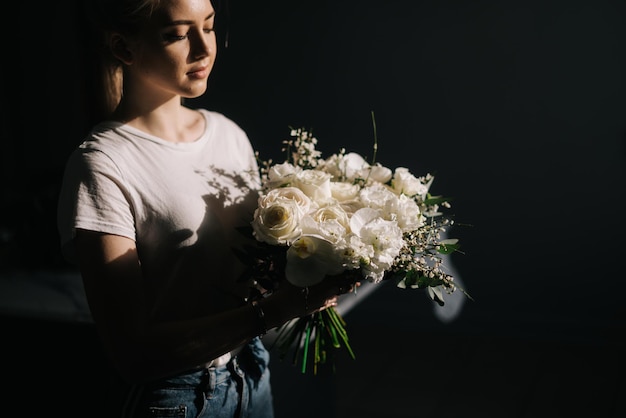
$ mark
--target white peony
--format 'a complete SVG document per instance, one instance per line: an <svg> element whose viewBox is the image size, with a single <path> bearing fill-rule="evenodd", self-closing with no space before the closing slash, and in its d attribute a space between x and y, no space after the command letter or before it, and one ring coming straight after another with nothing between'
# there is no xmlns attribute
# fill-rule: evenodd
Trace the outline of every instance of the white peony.
<svg viewBox="0 0 626 418"><path fill-rule="evenodd" d="M362 266L370 264L372 257L374 257L374 249L372 245L368 245L363 242L360 237L353 233L350 233L346 238L342 256L344 264L350 269L358 269Z"/></svg>
<svg viewBox="0 0 626 418"><path fill-rule="evenodd" d="M414 231L424 225L425 218L421 212L419 207L414 199L402 194L391 204L390 211L394 213L394 218L397 222L399 227L405 232Z"/></svg>
<svg viewBox="0 0 626 418"><path fill-rule="evenodd" d="M356 212L351 219L351 228L355 235L357 235L364 244L372 247L374 255L370 258L369 263L362 266L363 275L367 280L377 283L383 279L385 271L391 268L395 259L399 254L404 244L402 231L395 221L392 221L383 219L379 210L369 208L365 208Z"/></svg>
<svg viewBox="0 0 626 418"><path fill-rule="evenodd" d="M364 206L377 209L384 209L388 206L396 201L398 197L390 188L382 184L376 183L365 187L360 191L359 196L360 201L362 202Z"/></svg>

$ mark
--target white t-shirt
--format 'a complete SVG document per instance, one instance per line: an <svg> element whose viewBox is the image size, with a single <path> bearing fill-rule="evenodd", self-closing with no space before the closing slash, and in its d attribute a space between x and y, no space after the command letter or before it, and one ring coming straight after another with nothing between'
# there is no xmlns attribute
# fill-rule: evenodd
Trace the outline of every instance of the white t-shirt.
<svg viewBox="0 0 626 418"><path fill-rule="evenodd" d="M143 271L146 295L152 306L152 315L159 319L190 318L240 304L247 294L249 283L239 280L244 268L231 250L248 239L237 230L236 226L249 226L256 204L260 184L258 168L253 149L245 132L232 121L219 113L199 109L206 119L205 131L197 141L189 143L172 143L121 123L108 122L97 125L68 160L58 206L58 225L63 251L69 260L73 260L73 238L77 228L124 236L135 240Z"/></svg>

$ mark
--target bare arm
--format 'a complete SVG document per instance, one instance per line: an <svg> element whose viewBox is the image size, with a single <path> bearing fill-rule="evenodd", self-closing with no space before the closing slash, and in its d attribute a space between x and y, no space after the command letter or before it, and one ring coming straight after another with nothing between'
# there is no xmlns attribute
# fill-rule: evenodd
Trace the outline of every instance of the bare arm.
<svg viewBox="0 0 626 418"><path fill-rule="evenodd" d="M124 237L79 230L76 236L76 248L88 302L98 331L121 374L130 381L144 381L177 373L198 367L243 344L261 333L264 327L255 308L251 306L238 307L218 314L191 320L171 322L154 322L149 319L142 289L143 276L134 241ZM307 310L302 289L286 284L272 295L259 303L265 314L265 322L268 329L276 327L291 319L325 308L334 302L339 291L337 283L323 282L310 288L306 302Z"/></svg>

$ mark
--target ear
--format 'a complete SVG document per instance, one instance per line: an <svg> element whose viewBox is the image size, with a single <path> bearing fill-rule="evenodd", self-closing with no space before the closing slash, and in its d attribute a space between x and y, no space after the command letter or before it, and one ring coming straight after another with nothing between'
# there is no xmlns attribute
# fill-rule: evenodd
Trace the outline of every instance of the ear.
<svg viewBox="0 0 626 418"><path fill-rule="evenodd" d="M113 33L110 38L109 43L113 56L126 65L132 64L133 60L133 54L131 50L125 37L118 33Z"/></svg>

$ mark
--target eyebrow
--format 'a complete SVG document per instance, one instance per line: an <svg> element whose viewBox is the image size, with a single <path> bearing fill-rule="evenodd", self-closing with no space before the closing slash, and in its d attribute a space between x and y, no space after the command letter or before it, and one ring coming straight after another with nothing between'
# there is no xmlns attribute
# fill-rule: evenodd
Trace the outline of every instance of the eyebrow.
<svg viewBox="0 0 626 418"><path fill-rule="evenodd" d="M165 26L170 26L185 25L189 25L195 23L191 20L174 20L176 21L171 21L166 24ZM206 21L209 20L215 16L215 11L214 11L208 15L204 20Z"/></svg>

